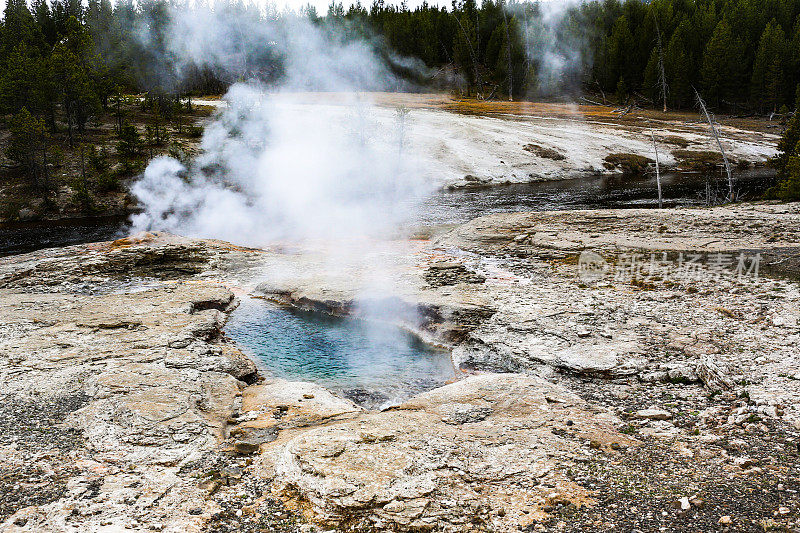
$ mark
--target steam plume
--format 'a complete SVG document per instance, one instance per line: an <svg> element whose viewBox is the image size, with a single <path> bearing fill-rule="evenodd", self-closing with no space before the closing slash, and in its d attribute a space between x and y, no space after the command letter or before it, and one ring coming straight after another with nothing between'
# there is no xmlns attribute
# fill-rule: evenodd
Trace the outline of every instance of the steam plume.
<svg viewBox="0 0 800 533"><path fill-rule="evenodd" d="M536 67L536 95L555 96L577 89L579 75L586 70L585 62L589 56L586 52L586 43L584 34L569 24L575 8L581 4L583 0L552 0L536 3L510 4L507 8L514 17L522 21L519 25L526 55L530 64Z"/></svg>
<svg viewBox="0 0 800 533"><path fill-rule="evenodd" d="M293 15L254 24L257 19L199 8L172 20L167 46L178 74L191 66L209 66L222 73L246 75L251 51L279 56L282 72L268 84L254 81L233 84L224 99L227 105L204 132L201 157L188 169L169 157L153 160L132 190L145 210L133 218L134 229L163 229L192 236L221 238L258 246L276 238L317 239L391 232L404 214L399 207L406 198L420 195L426 188L424 166L404 151L402 119L376 107L353 91L385 88L396 81L368 42L344 42L334 33ZM309 89L320 91L347 91L335 103L308 105L308 96L297 92Z"/></svg>

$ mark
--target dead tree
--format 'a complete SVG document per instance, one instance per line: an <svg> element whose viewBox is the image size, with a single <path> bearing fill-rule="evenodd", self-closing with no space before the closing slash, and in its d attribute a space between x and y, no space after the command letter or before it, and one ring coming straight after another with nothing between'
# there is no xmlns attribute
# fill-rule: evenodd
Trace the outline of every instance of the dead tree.
<svg viewBox="0 0 800 533"><path fill-rule="evenodd" d="M655 154L656 172L658 195L658 199L659 209L663 209L663 200L660 173L659 153L658 152L654 131L651 128L651 135Z"/></svg>
<svg viewBox="0 0 800 533"><path fill-rule="evenodd" d="M526 84L528 83L530 68L530 58L529 60L530 53L529 34L528 19L527 10L523 5L522 17L524 24L524 66L524 70L525 74L523 83Z"/></svg>
<svg viewBox="0 0 800 533"><path fill-rule="evenodd" d="M705 103L696 88L694 88L697 101L701 108L709 124L711 133L717 143L719 149L723 158L725 169L727 173L729 194L729 201L735 201L734 184L731 169L727 156L722 145L718 130L715 122L708 111Z"/></svg>
<svg viewBox="0 0 800 533"><path fill-rule="evenodd" d="M477 92L476 96L482 99L482 82L475 51L467 33L460 20L460 19L451 13L451 16L455 19L459 26L469 49L470 54L470 58L473 64L474 73L476 78Z"/></svg>
<svg viewBox="0 0 800 533"><path fill-rule="evenodd" d="M607 105L607 101L605 93L601 85L597 79L595 79L594 82L597 86L602 96L603 101L603 105Z"/></svg>
<svg viewBox="0 0 800 533"><path fill-rule="evenodd" d="M503 15L506 37L507 68L508 70L508 89L509 101L513 101L513 93L512 86L513 74L512 67L511 46L510 29L509 31L508 21L506 13L506 8L504 3L502 3L501 8Z"/></svg>
<svg viewBox="0 0 800 533"><path fill-rule="evenodd" d="M660 94L663 100L663 112L667 113L667 103L668 89L666 81L664 62L664 57L661 36L657 19L654 14L654 17L656 28L659 59L658 59Z"/></svg>

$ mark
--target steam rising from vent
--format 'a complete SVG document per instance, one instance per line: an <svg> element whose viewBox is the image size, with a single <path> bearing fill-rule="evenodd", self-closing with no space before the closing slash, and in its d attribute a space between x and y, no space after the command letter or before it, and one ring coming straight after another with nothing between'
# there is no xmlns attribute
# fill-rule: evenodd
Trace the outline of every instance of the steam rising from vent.
<svg viewBox="0 0 800 533"><path fill-rule="evenodd" d="M172 18L167 45L178 73L192 66L208 66L225 73L247 74L249 54L253 51L279 56L282 71L269 86L259 81L235 83L224 98L226 105L204 132L201 155L188 169L174 159L163 157L153 160L132 189L144 210L133 218L134 230L162 229L190 236L219 238L256 246L274 239L326 239L344 236L375 236L393 231L403 217L402 201L426 192L425 165L404 150L405 113L378 108L352 91L383 88L396 82L366 42L342 42L333 34L293 15L279 22L252 23L253 19L201 8ZM296 92L303 89L347 91L328 102L309 104L309 95Z"/></svg>
<svg viewBox="0 0 800 533"><path fill-rule="evenodd" d="M289 13L284 15L272 14L262 17L250 8L233 5L224 5L218 10L199 6L171 17L171 25L167 34L169 54L180 76L193 67L209 68L230 81L256 78L279 82L281 88L295 90L339 91L348 90L379 90L387 88L391 77L381 62L374 55L375 46L367 40L345 40L334 30L312 24L306 18ZM268 63L274 64L272 73L259 70Z"/></svg>
<svg viewBox="0 0 800 533"><path fill-rule="evenodd" d="M511 15L521 22L517 24L529 64L536 68L536 95L553 96L571 92L578 89L581 74L589 69L585 63L591 56L587 51L586 37L575 16L578 12L574 9L584 2L584 0L552 0L535 3L508 4L506 8Z"/></svg>

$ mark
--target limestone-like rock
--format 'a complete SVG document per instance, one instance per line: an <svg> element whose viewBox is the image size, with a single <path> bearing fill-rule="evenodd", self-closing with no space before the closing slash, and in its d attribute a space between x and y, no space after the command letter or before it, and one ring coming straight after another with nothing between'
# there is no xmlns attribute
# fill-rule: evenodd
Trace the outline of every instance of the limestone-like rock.
<svg viewBox="0 0 800 533"><path fill-rule="evenodd" d="M640 410L635 413L637 418L652 420L668 420L672 418L672 414L669 412L664 410L651 408L653 409L646 409Z"/></svg>
<svg viewBox="0 0 800 533"><path fill-rule="evenodd" d="M568 481L559 470L562 463L581 453L581 443L588 438L607 446L612 442L636 443L613 429L619 420L607 412L588 408L584 401L562 388L534 377L503 374L477 376L425 393L384 413L365 413L344 423L330 424L301 433L287 442L277 441L262 448L265 460L274 471L275 492L299 509L304 509L309 519L331 528L345 521L379 529L461 531L470 523L496 531L511 531L530 524L532 518L541 515L546 496L534 481L560 486L564 499L580 505L592 502L586 490ZM565 426L567 420L574 421L574 426Z"/></svg>
<svg viewBox="0 0 800 533"><path fill-rule="evenodd" d="M263 503L269 516L288 516L283 501L319 525L370 530L513 531L549 524L560 508L589 530L617 508L608 505L593 512L594 497L619 489L604 482L652 472L652 464L639 465L650 448L664 472L681 476L695 469L721 488L706 495L705 513L714 517L733 511L732 524L740 524L739 511L718 496L731 493L727 471L761 484L787 467L758 448L771 438L788 453L796 447L790 424L800 427L800 386L795 323L800 295L796 283L768 278L741 281L723 277L682 284L661 280L580 280L573 260L581 250L597 247L601 253L656 250L725 252L759 249L771 255L770 268L796 269L797 205L746 204L705 210L605 211L495 215L476 220L430 241L394 242L377 252L391 268L392 294L365 294L357 264L330 271L323 253L313 250L248 250L225 243L151 234L0 259L0 487L4 492L0 530L51 531L65 524L80 532L122 525L135 530L202 531L215 519L228 529L240 527ZM426 339L452 348L458 381L382 412L367 411L317 385L260 378L254 364L224 335L225 320L237 302L229 285L247 290L262 281L265 295L310 309L343 314L374 306ZM642 494L696 493L701 487L679 487L657 476L646 476L648 486L631 502L645 510ZM658 414L622 424L606 409L635 414L653 404ZM431 264L456 277L443 284L425 282ZM775 501L753 501L747 515L775 511ZM758 226L780 229L783 241L765 242ZM734 469L743 452L760 461ZM630 435L648 437L648 447L640 449ZM464 280L465 272L486 278L481 283ZM369 390L353 390L347 397L369 396ZM485 370L520 374L474 374Z"/></svg>
<svg viewBox="0 0 800 533"><path fill-rule="evenodd" d="M153 243L117 245L102 253L54 251L55 257L30 255L0 261L0 375L3 385L0 421L29 411L30 420L21 424L15 448L2 447L0 470L11 471L28 462L43 464L47 457L60 457L53 465L52 485L63 490L27 495L27 489L20 489L20 497L32 505L12 510L11 516L0 516L2 530L46 532L64 530L63 523L78 531L99 531L111 524L144 524L144 529L158 524L162 531L200 531L212 505L188 466L215 452L226 435L225 422L235 410L244 380L252 380L257 374L254 364L221 334L226 314L235 298L222 284L179 281L157 282L129 292L123 278L112 278L130 268L129 274L155 266L202 265L202 246L177 248ZM39 427L47 427L48 439L39 439ZM31 405L57 405L29 410ZM79 290L88 283L92 291Z"/></svg>

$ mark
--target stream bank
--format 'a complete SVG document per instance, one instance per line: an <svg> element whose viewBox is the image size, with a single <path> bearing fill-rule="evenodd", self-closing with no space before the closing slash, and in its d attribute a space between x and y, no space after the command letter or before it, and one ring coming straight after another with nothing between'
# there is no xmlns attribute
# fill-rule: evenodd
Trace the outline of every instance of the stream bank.
<svg viewBox="0 0 800 533"><path fill-rule="evenodd" d="M654 208L658 205L655 176L626 176L587 177L466 189L442 190L422 198L408 198L408 226L423 229L433 226L465 223L477 217L495 213L610 208ZM30 252L37 250L114 239L127 235L130 228L127 215L44 221L0 223L0 257ZM706 202L707 183L720 196L725 196L723 184L719 172L670 172L661 176L665 207L703 206ZM738 194L742 200L757 200L775 177L775 171L764 168L735 171Z"/></svg>

